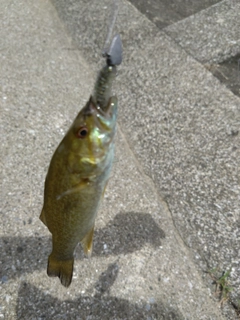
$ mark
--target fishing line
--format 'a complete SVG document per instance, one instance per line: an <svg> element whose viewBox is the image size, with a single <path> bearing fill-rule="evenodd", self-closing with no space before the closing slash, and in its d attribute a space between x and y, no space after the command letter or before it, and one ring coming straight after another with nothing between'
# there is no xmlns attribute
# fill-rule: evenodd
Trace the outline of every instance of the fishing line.
<svg viewBox="0 0 240 320"><path fill-rule="evenodd" d="M103 46L102 55L104 57L106 57L108 53L109 45L112 35L113 31L116 21L119 9L118 3L120 2L118 0L114 0L113 2L113 6L112 13L108 29L108 32L104 47Z"/></svg>

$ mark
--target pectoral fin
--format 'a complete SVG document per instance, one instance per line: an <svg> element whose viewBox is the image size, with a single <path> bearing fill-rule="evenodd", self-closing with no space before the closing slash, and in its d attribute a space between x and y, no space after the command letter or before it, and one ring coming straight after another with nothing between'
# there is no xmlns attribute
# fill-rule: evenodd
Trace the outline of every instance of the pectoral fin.
<svg viewBox="0 0 240 320"><path fill-rule="evenodd" d="M81 241L82 246L84 251L84 254L88 257L90 257L92 252L93 237L94 231L94 225L93 227Z"/></svg>
<svg viewBox="0 0 240 320"><path fill-rule="evenodd" d="M67 190L62 193L63 194L58 195L56 199L59 200L63 197L70 194L76 193L80 191L89 184L89 180L87 179L83 179L80 183L74 186L74 187Z"/></svg>

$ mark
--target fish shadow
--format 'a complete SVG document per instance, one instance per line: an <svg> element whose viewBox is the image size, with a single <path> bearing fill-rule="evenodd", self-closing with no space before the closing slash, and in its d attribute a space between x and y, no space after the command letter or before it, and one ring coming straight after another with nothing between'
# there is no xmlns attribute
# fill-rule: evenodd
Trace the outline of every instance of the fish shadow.
<svg viewBox="0 0 240 320"><path fill-rule="evenodd" d="M93 257L112 256L123 254L128 254L133 252L139 250L148 243L155 248L161 246L161 239L165 238L165 233L156 223L150 214L130 212L130 213L118 213L113 220L105 227L96 231L94 237ZM46 269L48 256L51 251L51 237L45 237L37 235L34 237L4 237L0 238L0 256L1 258L0 281L5 284L9 279L19 277L24 273L31 273L37 270ZM83 258L83 251L81 250L80 258ZM76 258L79 258L78 253Z"/></svg>
<svg viewBox="0 0 240 320"><path fill-rule="evenodd" d="M80 296L74 300L70 300L70 299L62 301L40 290L31 284L24 282L21 285L19 290L16 309L17 319L32 319L34 318L43 320L52 319L88 319L96 320L125 319L130 320L149 319L180 320L184 318L179 311L174 309L170 306L158 301L157 302L152 298L150 303L142 302L141 304L131 303L125 299L114 297L109 294L111 286L113 285L118 275L119 270L117 262L116 262L109 265L107 270L102 273L97 282L92 289L94 293L88 296Z"/></svg>
<svg viewBox="0 0 240 320"><path fill-rule="evenodd" d="M150 214L138 213L131 212L129 213L124 213L116 215L113 221L110 222L106 227L95 232L94 239L93 256L104 256L124 254L128 254L141 249L145 245L148 243L155 248L161 247L161 239L165 238L165 234L163 230L158 226Z"/></svg>

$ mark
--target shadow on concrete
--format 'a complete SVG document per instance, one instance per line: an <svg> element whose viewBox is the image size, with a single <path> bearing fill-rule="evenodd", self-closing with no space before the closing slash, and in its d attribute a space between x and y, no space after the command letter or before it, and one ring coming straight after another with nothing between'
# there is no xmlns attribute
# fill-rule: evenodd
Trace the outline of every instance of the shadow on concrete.
<svg viewBox="0 0 240 320"><path fill-rule="evenodd" d="M113 319L125 319L130 320L149 319L180 320L184 317L176 310L160 302L151 301L151 303L134 304L124 299L118 298L110 295L109 290L114 283L118 275L118 266L116 262L109 265L107 270L102 273L94 287L95 287L95 293L91 296L81 296L74 300L66 300L62 301L42 291L30 284L23 282L19 290L16 311L17 319L34 319L49 319L91 319L95 320L100 319L108 320Z"/></svg>
<svg viewBox="0 0 240 320"><path fill-rule="evenodd" d="M102 256L106 256L124 254L128 254L141 249L146 243L148 243L155 248L159 247L161 244L161 239L165 238L165 233L156 223L150 214L130 212L130 213L117 214L113 220L105 227L95 232L94 239L93 257ZM0 281L4 283L5 282L12 278L18 277L24 273L31 273L36 270L45 269L47 265L47 259L51 249L51 238L39 236L34 237L2 237L0 240L0 254L2 263L0 270ZM80 259L84 257L81 249Z"/></svg>
<svg viewBox="0 0 240 320"><path fill-rule="evenodd" d="M139 250L147 243L151 244L154 248L158 248L161 244L161 239L165 238L165 234L163 230L158 226L150 214L138 213L132 212L128 213L117 214L114 219L105 228L96 231L95 236L94 243L93 256L100 255L108 256L109 255L128 254L133 252ZM103 250L104 244L107 245L107 249Z"/></svg>
<svg viewBox="0 0 240 320"><path fill-rule="evenodd" d="M147 0L149 1L141 0L129 0L141 13L147 16L149 20L156 24L157 27L161 29L176 22L207 8L221 1L219 0L177 0L179 1L171 0Z"/></svg>
<svg viewBox="0 0 240 320"><path fill-rule="evenodd" d="M230 58L223 62L219 64L214 64L207 66L205 65L213 74L215 76L223 83L236 95L240 97L240 53L239 53L235 56Z"/></svg>

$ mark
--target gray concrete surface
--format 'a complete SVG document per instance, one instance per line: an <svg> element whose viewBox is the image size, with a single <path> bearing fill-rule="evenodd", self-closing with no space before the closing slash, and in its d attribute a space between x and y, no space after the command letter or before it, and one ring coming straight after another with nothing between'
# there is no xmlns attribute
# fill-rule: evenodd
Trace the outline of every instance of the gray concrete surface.
<svg viewBox="0 0 240 320"><path fill-rule="evenodd" d="M162 0L129 0L139 11L145 15L160 29L169 26L163 30L168 34L191 55L196 59L204 63L205 67L209 70L236 95L240 96L240 83L239 79L240 75L238 64L240 52L240 33L239 10L236 6L240 4L239 0L222 1L216 0L180 0L176 1Z"/></svg>
<svg viewBox="0 0 240 320"><path fill-rule="evenodd" d="M1 7L1 125L2 146L1 159L1 212L0 319L238 319L234 309L226 302L221 310L212 291L211 278L202 271L218 266L221 271L232 268L230 280L233 287L231 299L236 302L239 297L239 135L240 101L203 67L124 0L120 9L117 28L123 38L124 50L124 62L119 71L116 87L120 102L115 164L111 180L98 216L93 258L85 259L78 247L73 282L70 288L64 289L57 279L48 278L46 274L47 257L51 247L49 234L38 218L42 204L44 179L51 156L75 115L88 99L100 64L99 57L106 33L110 1L52 1L39 2L28 0L24 2L2 0Z"/></svg>
<svg viewBox="0 0 240 320"><path fill-rule="evenodd" d="M147 16L150 20L154 22L159 29L165 27L194 14L215 4L221 0L180 0L176 1L172 0L130 0L131 3L142 13Z"/></svg>
<svg viewBox="0 0 240 320"><path fill-rule="evenodd" d="M240 4L239 0L224 0L210 7L174 24L171 25L163 30L191 55L200 62L207 63L217 63L222 62L228 58L234 56L240 52L240 21L239 16L240 8Z"/></svg>
<svg viewBox="0 0 240 320"><path fill-rule="evenodd" d="M223 83L236 95L240 97L240 53L230 58L219 64L220 63L214 64L206 64L205 66Z"/></svg>

